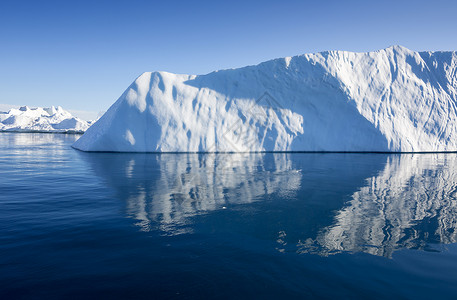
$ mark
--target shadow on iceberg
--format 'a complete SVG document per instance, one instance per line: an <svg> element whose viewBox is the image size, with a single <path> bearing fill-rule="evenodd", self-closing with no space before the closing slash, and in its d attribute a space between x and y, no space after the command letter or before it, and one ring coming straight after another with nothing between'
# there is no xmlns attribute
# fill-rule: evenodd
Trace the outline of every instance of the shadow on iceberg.
<svg viewBox="0 0 457 300"><path fill-rule="evenodd" d="M358 111L355 101L348 94L344 85L321 65L311 62L304 56L298 56L290 58L271 60L258 65L237 69L222 70L205 75L199 75L183 83L201 90L208 89L221 95L227 100L226 109L227 113L240 107L251 107L250 109L238 112L239 116L238 125L234 128L241 127L243 134L248 135L249 131L261 132L263 148L268 151L276 150L317 152L321 151L330 152L387 152L392 151L386 138L376 125L369 121ZM291 139L285 148L274 147L282 140L287 140L287 136ZM222 138L231 138L229 131ZM270 99L265 99L264 95L268 95ZM234 136L240 133L234 132Z"/></svg>

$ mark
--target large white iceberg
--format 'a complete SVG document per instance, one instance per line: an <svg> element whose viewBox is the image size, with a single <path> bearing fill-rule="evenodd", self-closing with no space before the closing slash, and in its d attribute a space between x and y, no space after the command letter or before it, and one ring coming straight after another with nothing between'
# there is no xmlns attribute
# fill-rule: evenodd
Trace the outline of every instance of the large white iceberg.
<svg viewBox="0 0 457 300"><path fill-rule="evenodd" d="M0 131L27 132L47 132L70 133L84 133L92 123L80 119L71 115L60 106L47 108L31 108L24 106L18 109L12 108L6 113L0 113Z"/></svg>
<svg viewBox="0 0 457 300"><path fill-rule="evenodd" d="M398 152L457 151L457 56L456 52L415 52L400 46L395 46L380 51L365 53L334 51L271 60L255 66L219 71L204 75L181 75L164 72L142 73L111 107L73 146L84 151L171 152L234 152L257 151L363 151Z"/></svg>

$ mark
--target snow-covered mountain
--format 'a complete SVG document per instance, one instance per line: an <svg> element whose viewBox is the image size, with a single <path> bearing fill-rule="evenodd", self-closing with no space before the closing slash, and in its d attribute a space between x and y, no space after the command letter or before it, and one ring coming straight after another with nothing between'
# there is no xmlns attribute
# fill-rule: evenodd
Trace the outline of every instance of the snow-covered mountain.
<svg viewBox="0 0 457 300"><path fill-rule="evenodd" d="M163 72L143 73L134 82L112 106L73 146L78 149L86 151L173 152L312 151L382 151L405 152L436 151L457 151L457 52L415 52L400 46L395 46L380 51L365 53L334 51L303 55L272 60L254 66L214 72L206 75L180 75Z"/></svg>
<svg viewBox="0 0 457 300"><path fill-rule="evenodd" d="M13 108L6 113L0 113L0 131L36 132L49 132L72 133L83 133L88 129L92 122L88 122L72 116L71 114L60 107L40 108L31 108L24 106L18 109Z"/></svg>

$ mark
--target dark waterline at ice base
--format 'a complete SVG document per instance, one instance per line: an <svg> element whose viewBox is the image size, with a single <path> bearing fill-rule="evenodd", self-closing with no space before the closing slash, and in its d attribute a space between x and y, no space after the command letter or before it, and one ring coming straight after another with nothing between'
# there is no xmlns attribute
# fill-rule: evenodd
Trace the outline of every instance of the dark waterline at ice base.
<svg viewBox="0 0 457 300"><path fill-rule="evenodd" d="M0 133L0 299L139 298L155 299L224 298L370 298L451 299L457 297L457 154L312 154L308 153L198 154L147 154L83 153L70 147L79 135Z"/></svg>

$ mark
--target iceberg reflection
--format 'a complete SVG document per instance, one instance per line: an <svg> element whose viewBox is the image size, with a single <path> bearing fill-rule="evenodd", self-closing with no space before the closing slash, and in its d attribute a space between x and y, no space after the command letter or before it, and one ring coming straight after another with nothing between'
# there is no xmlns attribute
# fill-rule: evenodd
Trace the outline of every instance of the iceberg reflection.
<svg viewBox="0 0 457 300"><path fill-rule="evenodd" d="M264 163L265 154L206 154L202 155L194 154L122 154L80 153L83 157L91 162L91 167L114 187L119 197L127 201L127 214L137 220L136 225L140 226L142 230L150 230L152 223L166 233L171 234L183 233L191 229L185 226L189 218L198 214L225 208L235 205L250 203L259 200L264 196L273 193L286 194L299 189L301 180L301 174L299 170L294 169L289 158L290 154L270 154L269 157L273 157L273 162ZM264 167L269 164L268 169Z"/></svg>
<svg viewBox="0 0 457 300"><path fill-rule="evenodd" d="M43 167L39 170L45 172L48 168L52 169L62 165L63 162L69 158L65 156L68 144L72 143L80 137L80 135L74 134L30 133L7 132L0 132L0 149L4 154L0 157L0 161L16 161L16 167L21 168L24 170L31 170L30 165L34 168L38 166ZM37 174L38 170L34 172Z"/></svg>
<svg viewBox="0 0 457 300"><path fill-rule="evenodd" d="M209 234L226 234L229 227L229 232L242 232L244 236L264 240L270 240L279 252L313 253L325 256L342 252L362 252L391 258L394 251L401 249L429 249L434 244L457 243L457 154L294 154L290 153L210 154L156 154L80 153L93 169L115 192L118 198L126 202L126 212L143 231L157 230L170 235L207 230ZM214 213L225 208L231 213ZM203 214L205 218L193 218Z"/></svg>
<svg viewBox="0 0 457 300"><path fill-rule="evenodd" d="M317 238L298 242L298 253L316 253L322 255L326 255L343 251L356 252L364 252L380 256L391 257L395 250L404 249L427 249L430 244L447 244L457 242L457 203L456 199L457 187L457 156L453 154L416 154L412 155L388 156L386 165L383 171L376 176L367 179L367 184L354 193L351 200L340 210L336 214L333 225L323 228Z"/></svg>

